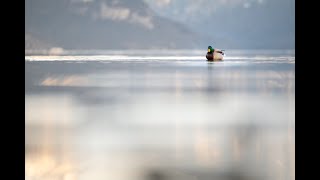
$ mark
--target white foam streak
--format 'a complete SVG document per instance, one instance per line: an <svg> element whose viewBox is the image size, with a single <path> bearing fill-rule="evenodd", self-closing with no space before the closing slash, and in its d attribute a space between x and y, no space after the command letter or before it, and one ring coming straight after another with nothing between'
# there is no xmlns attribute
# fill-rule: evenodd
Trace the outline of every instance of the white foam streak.
<svg viewBox="0 0 320 180"><path fill-rule="evenodd" d="M160 61L195 61L200 62L206 60L204 56L127 56L121 55L123 56L115 55L95 55L77 56L73 56L67 55L69 56L25 56L25 61L71 61L78 62L97 61L108 62L113 61L128 62L132 61L137 62L137 61L141 62ZM284 63L282 62L291 63L295 63L295 57L289 56L256 56L252 57L244 56L228 56L224 58L223 63L246 63L250 62L257 63Z"/></svg>

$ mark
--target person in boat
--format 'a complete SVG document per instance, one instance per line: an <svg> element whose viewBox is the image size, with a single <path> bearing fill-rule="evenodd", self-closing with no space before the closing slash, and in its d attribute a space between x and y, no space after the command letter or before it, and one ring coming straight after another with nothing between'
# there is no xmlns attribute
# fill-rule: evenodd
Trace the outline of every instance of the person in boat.
<svg viewBox="0 0 320 180"><path fill-rule="evenodd" d="M219 53L223 55L225 54L220 50L212 48L212 46L208 46L208 51L206 55L207 60L211 60L210 61L214 59L214 53Z"/></svg>

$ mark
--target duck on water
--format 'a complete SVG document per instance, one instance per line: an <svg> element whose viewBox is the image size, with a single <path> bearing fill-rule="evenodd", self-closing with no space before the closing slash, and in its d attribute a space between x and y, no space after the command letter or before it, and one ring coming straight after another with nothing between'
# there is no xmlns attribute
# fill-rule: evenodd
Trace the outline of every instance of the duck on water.
<svg viewBox="0 0 320 180"><path fill-rule="evenodd" d="M206 57L208 61L222 61L224 56L223 50L215 49L214 49L210 46L208 46L208 51L206 55Z"/></svg>

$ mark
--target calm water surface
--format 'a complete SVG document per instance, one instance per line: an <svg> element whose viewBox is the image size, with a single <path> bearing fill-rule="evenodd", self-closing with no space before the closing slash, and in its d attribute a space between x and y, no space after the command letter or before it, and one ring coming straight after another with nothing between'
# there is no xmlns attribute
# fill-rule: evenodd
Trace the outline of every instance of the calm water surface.
<svg viewBox="0 0 320 180"><path fill-rule="evenodd" d="M157 51L153 52L135 51L109 51L92 54L88 53L71 52L60 56L25 56L25 115L26 139L25 150L26 180L60 179L65 180L196 180L238 180L242 179L253 180L295 180L295 58L294 51L252 51L234 50L227 52L224 62L207 62L203 51Z"/></svg>

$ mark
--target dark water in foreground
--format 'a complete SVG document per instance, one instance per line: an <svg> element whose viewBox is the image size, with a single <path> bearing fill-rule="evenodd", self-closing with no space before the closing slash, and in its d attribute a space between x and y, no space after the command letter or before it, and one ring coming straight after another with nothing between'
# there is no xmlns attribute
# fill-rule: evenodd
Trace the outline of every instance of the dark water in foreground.
<svg viewBox="0 0 320 180"><path fill-rule="evenodd" d="M168 54L152 55L103 55L95 56L89 55L73 56L26 56L25 114L26 118L26 179L97 180L190 180L243 180L295 180L295 61L294 54L271 52L266 53L241 51L228 54L223 62L206 62L203 55L195 54L184 56Z"/></svg>

